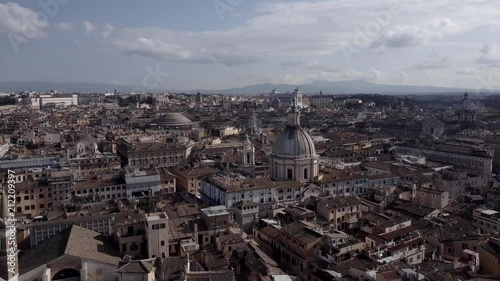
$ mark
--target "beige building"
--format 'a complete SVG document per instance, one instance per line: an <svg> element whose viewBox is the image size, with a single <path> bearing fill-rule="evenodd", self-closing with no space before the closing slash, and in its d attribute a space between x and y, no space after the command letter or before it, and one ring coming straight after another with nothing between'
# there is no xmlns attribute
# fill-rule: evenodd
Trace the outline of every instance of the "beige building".
<svg viewBox="0 0 500 281"><path fill-rule="evenodd" d="M307 268L309 264L315 260L315 253L323 242L323 234L320 233L314 230L314 225L305 222L297 221L299 222L294 222L285 226L281 229L281 234L278 238L281 250L280 268L287 273L302 278L302 280L307 280Z"/></svg>
<svg viewBox="0 0 500 281"><path fill-rule="evenodd" d="M216 237L219 236L219 233L223 232L228 228L230 221L230 213L227 211L226 206L220 205L201 209L201 219L203 223L206 228L206 232L198 238L198 243L203 246L212 245L216 245ZM199 241L200 237L204 240ZM197 228L194 232L198 232Z"/></svg>
<svg viewBox="0 0 500 281"><path fill-rule="evenodd" d="M188 152L188 148L186 146L179 144L173 144L153 142L147 142L143 143L137 142L133 143L123 139L119 139L117 142L117 150L123 159L124 163L134 169L137 168L148 168L152 166L157 167L165 167L178 165L186 160Z"/></svg>
<svg viewBox="0 0 500 281"><path fill-rule="evenodd" d="M473 214L473 225L480 233L485 234L492 234L500 232L500 212L493 210L481 207L481 208L474 209Z"/></svg>
<svg viewBox="0 0 500 281"><path fill-rule="evenodd" d="M204 167L193 167L195 168L187 167L176 167L171 170L172 174L176 177L176 187L180 191L184 191L194 195L199 195L201 186L201 179L209 175L217 173L218 169L214 168Z"/></svg>
<svg viewBox="0 0 500 281"><path fill-rule="evenodd" d="M169 237L168 216L163 212L159 212L155 213L145 214L145 224L148 255L149 258L154 258L158 257L165 258L169 256Z"/></svg>
<svg viewBox="0 0 500 281"><path fill-rule="evenodd" d="M396 224L380 228L375 232L368 235L365 239L365 243L370 256L375 260L382 263L399 260L405 258L409 264L413 265L421 263L424 259L425 251L425 242L421 235L420 231L415 227L411 225L411 220L404 220Z"/></svg>
<svg viewBox="0 0 500 281"><path fill-rule="evenodd" d="M121 179L107 178L109 179L98 179L75 182L72 192L72 197L73 201L91 202L106 201L117 199L123 199L127 198L125 182Z"/></svg>
<svg viewBox="0 0 500 281"><path fill-rule="evenodd" d="M415 202L420 205L436 209L441 210L447 206L449 202L449 193L445 191L432 188L420 187L422 188L417 189L415 193Z"/></svg>
<svg viewBox="0 0 500 281"><path fill-rule="evenodd" d="M52 196L51 188L45 185L38 181L24 181L16 184L16 215L25 216L28 218L33 218L40 215L45 212L46 209L51 208L53 203Z"/></svg>
<svg viewBox="0 0 500 281"><path fill-rule="evenodd" d="M480 273L487 275L500 275L500 239L491 237L483 242L481 242L478 248L480 264Z"/></svg>
<svg viewBox="0 0 500 281"><path fill-rule="evenodd" d="M361 217L361 201L357 197L353 196L338 196L322 200L317 203L317 214L323 218L326 219L326 223L338 230L347 230L352 228L356 226L358 222Z"/></svg>
<svg viewBox="0 0 500 281"><path fill-rule="evenodd" d="M70 203L69 202L71 198L71 193L73 181L73 176L70 170L63 170L59 171L55 170L51 170L48 176L48 182L49 186L52 190L53 196L53 202L55 206L62 204Z"/></svg>
<svg viewBox="0 0 500 281"><path fill-rule="evenodd" d="M123 255L129 255L135 257L140 257L148 249L143 249L143 245L145 232L145 224L144 222L145 218L144 214L137 211L133 211L129 212L121 212L116 214L115 219L115 225L114 236L120 250Z"/></svg>

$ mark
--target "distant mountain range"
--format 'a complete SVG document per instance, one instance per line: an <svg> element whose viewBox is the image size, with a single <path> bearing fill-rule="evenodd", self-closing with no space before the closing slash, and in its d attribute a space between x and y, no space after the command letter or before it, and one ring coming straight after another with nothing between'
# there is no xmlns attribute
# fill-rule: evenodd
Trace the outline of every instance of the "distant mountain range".
<svg viewBox="0 0 500 281"><path fill-rule="evenodd" d="M403 85L394 85L378 84L361 80L350 80L333 82L327 81L318 81L302 85L280 84L265 83L236 88L221 90L186 90L185 92L195 92L219 94L257 94L268 93L275 88L281 93L292 92L297 86L303 93L310 94L317 94L321 91L325 94L408 94L426 94L449 93L457 93L464 92L465 89L460 88L427 86ZM28 81L26 82L0 82L0 92L15 92L31 90L36 91L45 91L56 90L60 92L112 92L116 90L123 93L134 91L137 87L99 83L56 83L46 82ZM166 92L170 90L163 89L161 90L153 90L150 92ZM487 93L492 94L492 91L480 90L481 93ZM470 92L475 92L475 89L469 89ZM500 95L500 90L495 92Z"/></svg>

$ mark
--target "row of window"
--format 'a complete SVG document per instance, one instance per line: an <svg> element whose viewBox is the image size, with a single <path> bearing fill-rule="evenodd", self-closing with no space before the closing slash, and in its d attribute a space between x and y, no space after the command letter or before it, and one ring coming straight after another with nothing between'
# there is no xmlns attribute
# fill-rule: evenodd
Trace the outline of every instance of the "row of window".
<svg viewBox="0 0 500 281"><path fill-rule="evenodd" d="M24 211L35 210L36 210L36 205L32 204L33 205L27 205L24 207ZM23 212L22 207L17 207L16 210L18 213L22 213ZM41 209L43 209L45 207L44 204L40 204L39 207Z"/></svg>
<svg viewBox="0 0 500 281"><path fill-rule="evenodd" d="M498 224L491 224L488 222L485 223L484 221L480 220L478 221L475 217L474 220L475 223L479 223L479 225L488 227L489 228L493 228L491 229L497 230L499 229L497 225Z"/></svg>
<svg viewBox="0 0 500 281"><path fill-rule="evenodd" d="M183 159L182 157L176 157L174 158L170 157L168 158L162 158L150 159L146 159L132 160L131 163L132 166L140 165L157 164L177 163L184 160Z"/></svg>
<svg viewBox="0 0 500 281"><path fill-rule="evenodd" d="M119 186L114 186L103 188L105 187L98 189L100 188L91 189L93 188L88 189L78 190L77 189L76 194L80 194L95 193L107 191L123 190L127 189L125 185L121 185ZM72 193L75 194L75 191Z"/></svg>
<svg viewBox="0 0 500 281"><path fill-rule="evenodd" d="M166 224L165 223L162 223L158 224L153 224L152 227L153 230L162 229L166 228Z"/></svg>

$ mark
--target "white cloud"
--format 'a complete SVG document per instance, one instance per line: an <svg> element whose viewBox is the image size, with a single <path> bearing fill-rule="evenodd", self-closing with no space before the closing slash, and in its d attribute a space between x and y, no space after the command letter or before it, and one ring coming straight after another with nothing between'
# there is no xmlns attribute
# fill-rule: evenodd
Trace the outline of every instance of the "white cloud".
<svg viewBox="0 0 500 281"><path fill-rule="evenodd" d="M111 24L107 23L106 23L102 29L102 33L101 34L103 38L105 38L109 36L115 29Z"/></svg>
<svg viewBox="0 0 500 281"><path fill-rule="evenodd" d="M443 42L451 36L467 32L483 26L500 26L500 5L487 5L488 0L466 0L458 2L450 0L432 1L410 0L402 1L386 22L382 22L381 17L388 8L386 1L348 0L331 1L324 0L311 2L297 2L273 1L259 4L256 15L247 20L243 25L223 30L213 31L190 32L156 28L115 28L112 35L106 36L118 49L124 53L176 61L233 64L249 63L272 56L300 57L330 55L340 51L343 44L353 44L356 34L360 32L369 34L366 47L406 48L434 42ZM374 23L379 25L377 33L370 29Z"/></svg>
<svg viewBox="0 0 500 281"><path fill-rule="evenodd" d="M63 22L59 23L56 26L57 29L63 32L71 31L74 27L75 26L71 23Z"/></svg>
<svg viewBox="0 0 500 281"><path fill-rule="evenodd" d="M331 73L336 72L339 70L337 68L330 64L325 63L316 61L308 62L304 62L300 60L291 60L289 61L285 61L279 64L284 68L288 68L292 67L310 71L320 71L327 72Z"/></svg>
<svg viewBox="0 0 500 281"><path fill-rule="evenodd" d="M38 13L27 8L23 7L16 3L8 2L4 4L0 2L0 32L11 33L27 39L41 38L47 35L45 31L49 26L48 22L40 17Z"/></svg>
<svg viewBox="0 0 500 281"><path fill-rule="evenodd" d="M84 21L83 23L86 35L87 34L89 34L94 32L95 30L96 32L97 26L87 21Z"/></svg>
<svg viewBox="0 0 500 281"><path fill-rule="evenodd" d="M166 43L162 41L141 37L134 41L116 41L115 44L122 52L126 54L143 56L147 57L165 59L165 60L204 64L217 63L228 65L237 65L255 62L259 59L242 53L231 52L226 49L211 49L196 45L186 46Z"/></svg>
<svg viewBox="0 0 500 281"><path fill-rule="evenodd" d="M417 70L441 69L448 68L449 66L449 61L450 61L448 57L431 56L429 57L428 57L422 61L410 67L408 69Z"/></svg>
<svg viewBox="0 0 500 281"><path fill-rule="evenodd" d="M482 46L479 51L479 57L474 61L478 64L484 67L491 68L500 68L500 55L498 52L498 45L495 43L489 43Z"/></svg>

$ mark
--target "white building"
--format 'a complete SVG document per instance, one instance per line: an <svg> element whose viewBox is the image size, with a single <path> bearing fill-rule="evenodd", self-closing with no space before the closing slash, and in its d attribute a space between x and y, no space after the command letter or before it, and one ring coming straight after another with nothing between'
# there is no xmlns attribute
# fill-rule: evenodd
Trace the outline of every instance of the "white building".
<svg viewBox="0 0 500 281"><path fill-rule="evenodd" d="M489 233L491 234L500 232L500 212L493 210L485 208L478 208L473 210L473 226L477 228L479 232L484 234Z"/></svg>
<svg viewBox="0 0 500 281"><path fill-rule="evenodd" d="M136 170L132 172L125 175L126 186L126 190L127 198L145 197L150 195L154 195L159 193L161 189L161 185L160 174L153 170L145 170L147 171L140 170Z"/></svg>
<svg viewBox="0 0 500 281"><path fill-rule="evenodd" d="M70 95L56 95L53 93L48 94L30 94L29 97L26 97L21 100L21 104L27 104L31 105L35 109L40 109L47 105L52 104L59 105L64 107L74 105L78 105L78 95L74 94Z"/></svg>
<svg viewBox="0 0 500 281"><path fill-rule="evenodd" d="M290 107L294 105L294 103L297 107L302 108L303 106L303 93L298 89L300 88L296 88L293 93L278 93L274 88L270 94L270 101L273 106L284 107Z"/></svg>
<svg viewBox="0 0 500 281"><path fill-rule="evenodd" d="M148 254L149 258L154 258L158 257L165 258L169 256L169 238L168 217L165 212L158 212L154 213L146 214L145 219L146 217L145 224L146 234Z"/></svg>

